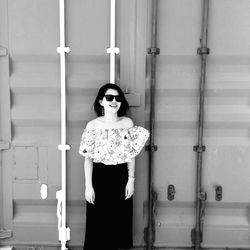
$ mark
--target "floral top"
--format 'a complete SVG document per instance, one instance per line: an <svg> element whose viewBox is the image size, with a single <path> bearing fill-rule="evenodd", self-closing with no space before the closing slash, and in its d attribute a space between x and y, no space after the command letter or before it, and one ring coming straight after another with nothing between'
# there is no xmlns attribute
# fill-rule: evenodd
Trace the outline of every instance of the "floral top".
<svg viewBox="0 0 250 250"><path fill-rule="evenodd" d="M79 153L85 157L92 158L94 162L101 162L107 165L113 165L122 163L131 162L132 158L139 154L146 142L149 136L149 130L139 126L135 126L131 128L103 129L95 129L89 130L85 129L82 135L81 143L80 144Z"/></svg>

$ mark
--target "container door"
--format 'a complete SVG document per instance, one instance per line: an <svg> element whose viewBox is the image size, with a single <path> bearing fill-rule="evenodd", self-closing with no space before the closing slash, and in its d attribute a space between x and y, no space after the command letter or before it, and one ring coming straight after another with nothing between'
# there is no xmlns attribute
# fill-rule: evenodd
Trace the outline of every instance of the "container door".
<svg viewBox="0 0 250 250"><path fill-rule="evenodd" d="M249 225L250 180L249 155L250 146L249 127L249 95L250 87L249 82L250 28L249 30L250 18L249 14L250 8L250 1L245 1L239 2L235 0L225 1L216 1L211 1L210 16L210 23L209 46L211 50L211 54L208 61L207 84L206 118L205 141L207 149L204 155L204 186L208 194L208 199L207 210L205 220L204 245L225 247L250 248L249 234L250 236ZM220 199L220 187L222 187L221 200Z"/></svg>
<svg viewBox="0 0 250 250"><path fill-rule="evenodd" d="M170 1L159 1L158 32L158 46L162 52L157 58L156 93L155 124L155 144L159 147L155 154L155 177L154 181L158 196L156 226L156 246L168 246L189 247L192 245L191 240L191 231L194 226L195 220L195 203L196 155L193 151L193 147L197 142L198 99L199 77L199 58L196 54L196 51L199 46L199 38L201 29L202 1L168 0ZM168 192L173 186L176 193L173 197L170 197Z"/></svg>
<svg viewBox="0 0 250 250"><path fill-rule="evenodd" d="M3 162L3 170L2 175L3 183L3 209L5 228L13 231L12 237L5 244L20 245L59 245L58 238L56 207L56 191L60 189L60 153L56 146L60 143L60 77L59 56L56 51L59 44L59 27L58 2L49 0L37 1L28 0L20 1L6 1L2 0L1 4L5 7L0 9L8 19L5 23L9 40L6 44L10 61L3 74L1 69L1 105L4 100L2 90L4 88L9 99L11 94L11 102L5 102L10 105L4 112L1 108L1 124L6 123L2 128L1 140L11 140L11 149L2 152ZM40 193L42 184L48 187L47 198L43 200ZM6 57L0 57L1 66ZM11 115L5 115L9 107ZM12 133L3 131L11 128ZM11 88L6 90L7 86Z"/></svg>
<svg viewBox="0 0 250 250"><path fill-rule="evenodd" d="M250 19L249 15L250 5L249 1L220 1L210 0L208 46L211 52L208 58L205 106L205 119L204 142L206 149L203 160L203 186L208 195L206 204L203 239L202 245L206 247L249 247L249 173L249 100L249 59ZM156 143L159 149L155 154L155 183L158 194L158 200L156 224L156 246L191 246L191 230L195 225L196 154L193 150L193 146L197 144L197 129L199 97L200 58L196 53L201 33L202 1L190 0L168 0L159 2L158 36L161 53L158 58L157 71L156 114ZM176 193L173 200L169 201L168 190L170 185L174 185Z"/></svg>
<svg viewBox="0 0 250 250"><path fill-rule="evenodd" d="M3 213L8 215L7 227L13 230L13 237L6 244L33 246L59 246L57 225L56 206L56 191L60 189L60 152L57 147L60 142L60 77L59 57L57 50L59 43L59 7L58 1L44 0L5 1L1 0L5 5L6 27L9 40L7 44L10 58L10 72L5 71L5 77L9 79L9 90L11 94L9 126L12 130L12 137L8 137L11 141L11 147L2 166L8 171L2 172L2 178L8 185L8 193L2 192L0 196L4 196L4 208ZM95 97L100 86L109 81L109 55L105 52L109 44L110 0L65 1L66 37L66 46L70 47L71 51L66 57L67 87L67 143L71 145L71 150L67 152L67 225L71 230L71 240L67 243L71 247L82 247L84 239L85 222L83 158L78 152L82 132L87 122L95 117L92 106ZM134 120L136 124L144 126L145 114L145 62L146 40L140 37L146 37L147 13L147 6L143 0L133 1L117 1L117 47L121 48L121 53L117 58L117 83L125 90L131 108L129 114ZM146 198L147 155L144 150L137 159L137 179L136 183L134 240L136 245L143 245L143 210L143 205ZM46 199L42 199L40 191L43 184L47 186L48 191Z"/></svg>

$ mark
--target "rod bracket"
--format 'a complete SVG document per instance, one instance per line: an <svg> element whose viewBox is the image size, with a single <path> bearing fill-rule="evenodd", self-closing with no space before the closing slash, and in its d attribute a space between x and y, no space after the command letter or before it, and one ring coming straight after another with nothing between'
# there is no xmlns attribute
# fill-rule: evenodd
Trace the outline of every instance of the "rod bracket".
<svg viewBox="0 0 250 250"><path fill-rule="evenodd" d="M68 227L62 227L58 229L59 231L59 241L63 241L65 238L67 242L68 241L70 240L70 228Z"/></svg>
<svg viewBox="0 0 250 250"><path fill-rule="evenodd" d="M204 152L206 150L206 146L202 145L204 146L195 145L193 148L193 152L194 151L198 153Z"/></svg>
<svg viewBox="0 0 250 250"><path fill-rule="evenodd" d="M199 199L202 201L206 201L207 199L207 193L203 191L199 193Z"/></svg>
<svg viewBox="0 0 250 250"><path fill-rule="evenodd" d="M203 236L202 231L197 231L195 228L191 230L191 239L192 243L196 246L200 246L200 245L203 240Z"/></svg>
<svg viewBox="0 0 250 250"><path fill-rule="evenodd" d="M158 150L158 146L156 145L148 145L145 147L146 151L149 151L154 152Z"/></svg>
<svg viewBox="0 0 250 250"><path fill-rule="evenodd" d="M110 47L112 48L107 48L106 51L106 53L113 54L119 54L120 53L120 49L117 47Z"/></svg>
<svg viewBox="0 0 250 250"><path fill-rule="evenodd" d="M160 48L152 47L147 49L148 54L156 54L156 55L160 54Z"/></svg>
<svg viewBox="0 0 250 250"><path fill-rule="evenodd" d="M206 54L206 55L210 54L210 49L206 47L202 47L197 49L197 53L198 55L202 55Z"/></svg>
<svg viewBox="0 0 250 250"><path fill-rule="evenodd" d="M69 145L64 145L60 144L59 146L58 144L58 149L62 151L70 150L71 146Z"/></svg>
<svg viewBox="0 0 250 250"><path fill-rule="evenodd" d="M69 47L65 47L62 46L58 47L57 46L57 51L59 54L64 53L69 53L70 52L70 48Z"/></svg>

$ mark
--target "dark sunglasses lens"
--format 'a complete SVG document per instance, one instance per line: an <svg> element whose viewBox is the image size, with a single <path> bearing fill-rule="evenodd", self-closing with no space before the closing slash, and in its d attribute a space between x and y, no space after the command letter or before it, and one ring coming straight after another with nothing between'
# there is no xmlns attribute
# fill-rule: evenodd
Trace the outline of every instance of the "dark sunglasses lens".
<svg viewBox="0 0 250 250"><path fill-rule="evenodd" d="M117 102L121 102L122 101L122 97L118 95L117 96L113 95L105 95L106 100L109 101L113 101L114 97Z"/></svg>
<svg viewBox="0 0 250 250"><path fill-rule="evenodd" d="M108 101L112 101L114 97L113 95L105 95L106 100Z"/></svg>
<svg viewBox="0 0 250 250"><path fill-rule="evenodd" d="M120 96L116 96L115 98L117 102L121 102L122 101L122 97Z"/></svg>

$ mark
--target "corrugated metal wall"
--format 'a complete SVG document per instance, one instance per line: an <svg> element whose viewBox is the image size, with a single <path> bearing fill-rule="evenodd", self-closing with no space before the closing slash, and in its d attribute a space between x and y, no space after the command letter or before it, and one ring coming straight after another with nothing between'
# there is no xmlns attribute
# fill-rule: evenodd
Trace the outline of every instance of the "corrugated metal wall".
<svg viewBox="0 0 250 250"><path fill-rule="evenodd" d="M0 146L1 150L0 157L0 229L3 229L4 227L8 228L10 224L12 218L10 214L12 207L9 197L10 192L12 183L11 182L10 172L8 167L5 164L6 158L9 156L5 153L8 152L9 145L8 145L11 140L10 110L10 101L9 78L9 58L5 55L7 55L8 41L7 35L8 33L6 28L8 20L7 19L6 2L1 1L0 4L0 67L0 128Z"/></svg>
<svg viewBox="0 0 250 250"><path fill-rule="evenodd" d="M210 0L208 46L211 52L208 57L205 108L205 119L204 142L206 146L203 162L203 186L208 195L204 225L203 246L234 247L249 247L250 243L249 238L250 233L249 228L249 148L250 144L249 133L249 92L250 88L249 79L250 32L249 1L222 0L220 1ZM159 199L157 217L157 223L156 244L166 246L191 246L190 234L195 222L195 203L196 155L192 147L197 144L197 130L199 93L200 63L200 57L196 55L196 51L200 46L199 41L201 33L202 1L191 0L168 0L159 2L158 40L161 53L158 58L157 72L156 113L156 143L160 149L156 152L155 163L156 174L155 181ZM167 189L170 184L175 185L176 191L175 200L171 202L167 200ZM221 202L215 201L215 187L220 184L223 188L223 198Z"/></svg>
<svg viewBox="0 0 250 250"><path fill-rule="evenodd" d="M9 80L9 90L11 94L11 104L8 108L11 112L11 121L8 121L12 131L11 149L3 152L7 156L3 162L6 172L3 176L7 182L2 183L6 190L4 214L8 216L8 221L1 220L1 226L13 230L13 238L4 240L2 244L13 244L20 247L30 245L55 246L59 245L57 228L56 205L56 191L60 189L60 153L57 148L60 141L60 78L59 56L55 50L59 45L59 1L34 1L29 0L19 1L0 0L6 17L6 23L2 28L6 33L5 38L9 40L5 45L9 52L10 64L10 73L5 72L7 86ZM109 82L109 55L105 53L109 43L110 0L95 0L78 1L65 1L66 11L66 45L72 49L66 58L67 78L67 143L71 145L71 149L67 154L67 224L71 229L71 239L69 243L71 247L81 247L84 239L85 217L84 186L83 159L78 153L81 135L87 121L95 117L92 105L99 88L103 83ZM145 76L145 50L143 46L136 48L140 44L139 35L146 36L147 5L142 1L117 1L117 46L121 49L121 53L117 58L117 81L127 93L127 97L131 107L130 113L137 125L144 125L144 99L145 87L143 83ZM137 168L138 176L135 207L135 221L134 232L136 245L143 244L143 202L146 198L146 167L145 152L137 160ZM48 185L48 198L43 201L40 196L40 187L43 183ZM136 73L136 68L141 68L142 72ZM137 34L138 25L141 32ZM6 114L6 110L1 113Z"/></svg>
<svg viewBox="0 0 250 250"><path fill-rule="evenodd" d="M8 163L11 167L13 180L12 192L13 210L13 239L15 243L25 244L46 242L50 244L57 242L57 225L55 192L60 188L60 154L56 146L60 141L60 106L59 57L56 51L59 41L58 18L58 1L26 1L8 1L8 25L10 69L11 112L12 140L11 156ZM40 194L41 183L48 184L48 196L47 200L42 200Z"/></svg>
<svg viewBox="0 0 250 250"><path fill-rule="evenodd" d="M60 142L60 77L59 56L55 50L59 45L59 8L57 0L0 0L0 45L8 49L8 56L0 56L0 119L0 139L11 143L11 148L1 152L0 178L2 185L0 191L0 227L13 230L13 237L7 240L3 240L1 244L13 244L19 246L55 246L59 244L58 239L56 209L56 191L60 189L60 153L56 147ZM210 7L208 45L211 51L208 57L208 64L206 88L204 142L206 149L204 156L203 172L204 188L208 194L203 241L203 246L249 247L249 153L249 90L250 18L250 2L246 0L211 0ZM162 50L157 60L156 121L156 142L158 149L155 154L155 185L158 196L156 224L156 246L191 247L191 231L195 222L195 193L196 155L192 147L197 144L198 94L200 71L200 58L196 54L201 32L202 1L190 0L159 0L158 35L158 47ZM85 221L83 158L78 154L79 140L87 121L95 116L93 111L92 104L98 89L102 84L109 81L109 57L106 53L106 49L109 45L109 0L76 0L66 1L66 44L72 51L66 55L67 71L67 143L71 145L71 149L67 154L67 223L71 230L70 247L79 247L83 244ZM148 124L149 114L149 72L147 50L150 45L150 0L117 0L117 45L121 51L117 59L117 82L124 88L131 107L130 115L138 125ZM136 174L136 188L134 210L134 241L136 246L144 245L143 232L146 221L147 179L148 159L147 154L144 150L137 159ZM167 201L167 189L169 184L175 185L176 192L174 201ZM48 198L43 201L40 196L40 186L43 182L48 185ZM218 184L223 187L223 198L221 202L215 201L215 188Z"/></svg>

